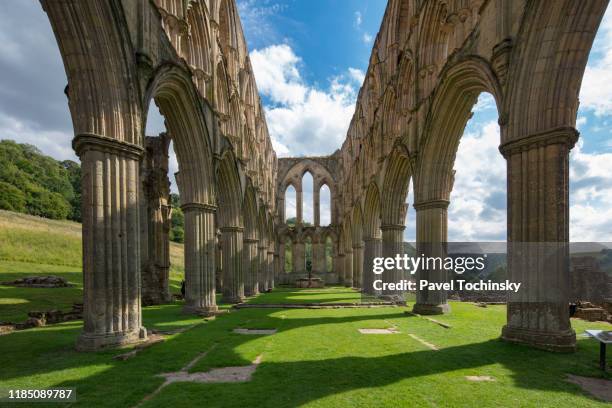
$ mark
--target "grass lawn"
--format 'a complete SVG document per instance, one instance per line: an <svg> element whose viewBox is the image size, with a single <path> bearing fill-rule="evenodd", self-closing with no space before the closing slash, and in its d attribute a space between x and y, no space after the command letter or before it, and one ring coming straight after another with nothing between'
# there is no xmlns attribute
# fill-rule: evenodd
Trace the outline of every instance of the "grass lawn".
<svg viewBox="0 0 612 408"><path fill-rule="evenodd" d="M178 371L203 352L209 353L190 368L190 372L203 372L220 367L249 365L260 355L262 359L250 382L213 384L195 383L173 383L144 403L144 407L202 406L207 407L405 407L409 406L454 407L584 407L607 406L564 380L567 374L602 377L598 367L598 343L580 336L586 328L612 328L609 324L572 320L579 339L577 353L557 354L499 341L499 335L506 318L505 306L477 307L471 304L452 302L452 313L435 319L452 325L449 330L423 318L404 314L411 307L346 309L232 309L212 322L181 313L182 303L143 308L144 325L150 329L191 328L186 331L166 337L166 341L148 348L130 360L118 361L111 357L126 350L110 350L94 353L76 353L74 346L83 324L79 321L15 332L0 337L0 388L34 389L76 387L77 401L69 406L88 407L133 407L164 383L157 374ZM0 321L23 321L30 310L67 309L82 298L80 226L74 223L48 220L0 211L0 282L30 275L56 274L75 284L73 288L55 289L18 288L0 285ZM360 302L361 294L341 286L322 289L279 288L248 300L252 304ZM171 287L178 292L183 274L182 246L172 244ZM278 329L275 335L241 335L231 332L235 328ZM399 334L363 335L357 329L397 327ZM471 382L465 376L490 376L494 381ZM23 403L19 406L46 406L40 403Z"/></svg>
<svg viewBox="0 0 612 408"><path fill-rule="evenodd" d="M29 276L55 275L63 277L76 286L69 288L19 288L0 284L0 322L20 322L26 320L28 311L43 311L55 309L69 310L74 302L82 302L82 273L81 224L69 221L60 221L0 210L0 282L10 281ZM184 245L171 242L170 247L171 266L170 275L170 290L174 293L180 293L180 284L184 275Z"/></svg>
<svg viewBox="0 0 612 408"><path fill-rule="evenodd" d="M169 336L165 342L153 346L127 361L114 361L111 356L124 351L112 350L95 353L77 353L73 348L81 323L75 322L18 332L0 337L0 388L13 387L27 388L76 387L78 406L132 407L164 382L155 374L177 371L204 351L210 352L189 371L199 372L218 367L248 365L260 354L263 359L250 382L229 384L176 383L169 386L143 405L147 407L185 406L191 403L208 407L237 407L254 406L277 407L311 406L324 407L355 406L460 406L585 407L606 405L586 395L577 387L564 381L566 373L597 377L602 375L597 367L598 347L594 341L580 337L577 354L556 354L498 341L501 326L505 323L505 306L496 306L483 309L470 304L452 302L452 314L437 319L452 324L452 329L445 329L422 318L405 315L403 308L302 310L260 309L235 310L210 322L180 314L180 304L144 308L144 322L150 328L169 328L198 324L186 332ZM272 336L240 335L230 332L236 327L251 328L275 328L279 331ZM387 328L395 325L401 333L389 335L362 335L358 328ZM577 334L588 328L611 326L573 320ZM465 380L468 375L494 377L493 382L472 382ZM411 334L438 347L438 351L432 350L408 335ZM276 291L259 297L279 298ZM309 290L299 291L309 302ZM314 290L313 299L322 296Z"/></svg>

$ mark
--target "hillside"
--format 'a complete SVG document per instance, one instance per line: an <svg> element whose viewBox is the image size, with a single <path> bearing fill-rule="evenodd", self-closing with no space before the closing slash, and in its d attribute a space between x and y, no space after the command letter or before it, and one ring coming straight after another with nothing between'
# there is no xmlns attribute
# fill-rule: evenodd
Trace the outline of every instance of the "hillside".
<svg viewBox="0 0 612 408"><path fill-rule="evenodd" d="M75 302L80 302L82 298L82 272L81 223L64 220L54 220L7 211L0 210L0 282L11 281L22 277L52 274L63 277L76 286L69 288L39 289L22 288L0 285L0 321L21 321L26 319L27 312L35 310L67 309ZM184 254L183 245L171 242L171 290L177 293L180 289L180 282L184 275Z"/></svg>

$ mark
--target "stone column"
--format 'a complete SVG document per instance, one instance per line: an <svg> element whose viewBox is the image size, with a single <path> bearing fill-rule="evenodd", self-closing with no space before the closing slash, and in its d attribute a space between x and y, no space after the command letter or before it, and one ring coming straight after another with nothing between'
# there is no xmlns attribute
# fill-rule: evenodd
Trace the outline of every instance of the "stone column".
<svg viewBox="0 0 612 408"><path fill-rule="evenodd" d="M382 240L378 237L371 237L364 240L364 263L362 272L363 292L370 295L375 295L378 293L374 289L373 284L374 280L373 265L374 258L382 256Z"/></svg>
<svg viewBox="0 0 612 408"><path fill-rule="evenodd" d="M352 250L346 250L344 255L344 286L350 288L353 284L353 254Z"/></svg>
<svg viewBox="0 0 612 408"><path fill-rule="evenodd" d="M403 242L405 226L400 224L395 225L389 224L381 224L382 236L382 257L387 258L394 258L398 255L402 256L404 252ZM407 274L400 270L394 269L384 271L382 275L380 275L383 282L392 283L401 281L403 279L407 278ZM394 295L401 295L402 291L395 290L393 291L388 290L383 291L383 295L393 296Z"/></svg>
<svg viewBox="0 0 612 408"><path fill-rule="evenodd" d="M274 277L273 284L280 283L278 284L282 283L281 270L282 272L281 265L281 259L280 254L279 252L275 252L273 256L274 258L274 263L273 261L274 269Z"/></svg>
<svg viewBox="0 0 612 408"><path fill-rule="evenodd" d="M427 257L441 257L442 259L446 256L448 209L449 201L440 199L420 202L413 205L416 211L416 222L417 254ZM417 300L412 311L421 314L439 314L451 312L447 300L447 291L425 290L417 290ZM443 269L433 268L428 269L422 268L417 273L417 287L420 280L439 283L448 281L447 271Z"/></svg>
<svg viewBox="0 0 612 408"><path fill-rule="evenodd" d="M278 247L279 247L278 258L278 265L276 269L276 273L280 284L287 284L286 278L285 263L285 245L284 243L280 243Z"/></svg>
<svg viewBox="0 0 612 408"><path fill-rule="evenodd" d="M574 351L576 346L576 337L569 320L568 306L569 296L569 174L569 153L578 138L578 132L572 128L559 128L540 134L505 143L500 148L507 161L508 209L508 277L511 282L522 282L519 293L510 293L507 311L507 323L502 332L502 338L513 342L524 343L555 351Z"/></svg>
<svg viewBox="0 0 612 408"><path fill-rule="evenodd" d="M171 226L170 183L168 176L168 147L171 139L163 132L159 137L145 137L146 154L141 164L141 170L143 198L141 199L144 219L141 226L143 233L141 238L142 278L142 302L143 306L161 304L170 301L169 278L170 259L169 254L169 234Z"/></svg>
<svg viewBox="0 0 612 408"><path fill-rule="evenodd" d="M257 247L259 240L255 239L244 239L244 246L243 250L244 256L245 291L245 296L253 296L259 293L258 277L259 263Z"/></svg>
<svg viewBox="0 0 612 408"><path fill-rule="evenodd" d="M353 288L363 288L362 284L363 274L363 268L364 250L363 243L353 244L353 258L352 256L353 264Z"/></svg>
<svg viewBox="0 0 612 408"><path fill-rule="evenodd" d="M141 314L140 237L139 214L140 186L139 167L143 149L139 146L92 134L81 134L73 139L73 146L82 163L82 214L84 327L77 343L77 349L86 351L97 350L106 346L114 346L131 343L146 338L146 330L142 326Z"/></svg>
<svg viewBox="0 0 612 408"><path fill-rule="evenodd" d="M302 224L303 220L303 210L302 206L303 202L303 197L301 187L298 189L300 190L296 189L296 224Z"/></svg>
<svg viewBox="0 0 612 408"><path fill-rule="evenodd" d="M313 259L312 263L313 269L313 274L325 274L325 264L326 260L325 253L325 241L322 242L323 238L319 237L314 239L312 243L312 255Z"/></svg>
<svg viewBox="0 0 612 408"><path fill-rule="evenodd" d="M274 289L275 282L274 281L274 251L269 249L268 248L267 255L267 276L268 288L270 289Z"/></svg>
<svg viewBox="0 0 612 408"><path fill-rule="evenodd" d="M313 194L314 210L314 226L316 227L320 226L320 188L315 190Z"/></svg>
<svg viewBox="0 0 612 408"><path fill-rule="evenodd" d="M235 226L226 226L221 228L221 238L223 271L224 273L222 298L225 303L239 303L244 301L244 296L243 251L243 228Z"/></svg>
<svg viewBox="0 0 612 408"><path fill-rule="evenodd" d="M267 246L266 246L260 242L258 249L258 274L259 288L261 292L267 292L269 289L267 275Z"/></svg>
<svg viewBox="0 0 612 408"><path fill-rule="evenodd" d="M217 229L215 236L215 286L218 291L221 291L223 287L223 256L221 246L221 232Z"/></svg>
<svg viewBox="0 0 612 408"><path fill-rule="evenodd" d="M293 260L293 274L305 274L305 246L304 242L294 242L293 245L292 262Z"/></svg>
<svg viewBox="0 0 612 408"><path fill-rule="evenodd" d="M215 294L215 254L216 250L215 233L215 217L216 207L211 205L199 203L186 203L181 206L185 216L185 302L183 310L186 313L196 314L204 316L214 314L217 310Z"/></svg>
<svg viewBox="0 0 612 408"><path fill-rule="evenodd" d="M336 272L338 279L338 284L343 285L346 281L344 268L345 270L345 254L343 253L338 253L338 254L334 259L334 272Z"/></svg>

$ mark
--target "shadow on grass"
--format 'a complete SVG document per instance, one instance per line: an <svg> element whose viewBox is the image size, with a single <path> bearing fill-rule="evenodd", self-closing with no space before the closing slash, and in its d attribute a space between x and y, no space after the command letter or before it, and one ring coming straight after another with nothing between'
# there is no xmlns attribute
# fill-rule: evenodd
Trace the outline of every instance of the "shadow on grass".
<svg viewBox="0 0 612 408"><path fill-rule="evenodd" d="M170 337L164 342L143 351L134 359L118 362L111 357L124 351L111 350L95 353L76 353L72 347L80 331L80 322L76 322L17 333L0 337L0 385L5 386L44 381L44 387L73 387L77 389L77 406L134 406L164 381L155 374L179 370L196 356L217 344L214 354L223 350L223 356L212 365L247 365L252 363L237 352L238 347L262 338L258 336L243 336L231 333L232 328L259 325L277 328L279 334L310 326L351 323L370 320L401 319L417 319L403 314L401 310L377 314L334 317L315 317L284 319L280 309L242 310L224 315L211 322L202 323L190 330ZM174 406L196 401L201 405L232 407L257 406L294 407L348 391L386 386L403 380L498 364L510 371L514 386L530 390L543 390L584 396L578 389L560 381L566 372L596 375L596 369L585 369L577 357L550 353L491 339L485 341L442 348L438 351L414 351L371 357L349 356L303 361L262 361L250 383L199 384L177 383L168 387L149 403L153 406ZM145 325L164 325L179 321L181 325L194 324L202 320L180 314L181 304L144 309ZM580 359L585 360L585 351L594 355L596 345L580 341Z"/></svg>

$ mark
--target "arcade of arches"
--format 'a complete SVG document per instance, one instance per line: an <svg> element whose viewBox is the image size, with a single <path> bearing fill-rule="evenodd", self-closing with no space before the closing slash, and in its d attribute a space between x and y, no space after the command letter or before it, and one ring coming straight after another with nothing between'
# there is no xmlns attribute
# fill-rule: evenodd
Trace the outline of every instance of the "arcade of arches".
<svg viewBox="0 0 612 408"><path fill-rule="evenodd" d="M304 242L312 244L313 270L328 282L367 289L363 267L374 257L402 243L409 181L414 187L417 244L445 242L447 238L447 209L454 178L453 163L461 135L479 93L493 94L499 111L500 149L508 165L508 242L547 242L563 247L568 241L568 156L579 135L575 128L579 88L593 40L608 0L559 0L555 2L516 0L389 0L347 135L340 149L328 157L278 159L273 149L234 0L41 0L56 36L68 78L67 94L75 133L73 145L82 162L85 327L77 345L83 351L132 342L147 335L141 323L141 302L158 303L167 300L167 254L164 249L168 215L167 146L172 139L179 164L177 182L185 218L186 312L204 314L216 312L215 291L222 291L224 300L235 303L303 273ZM576 339L567 314L568 255L561 250L556 260L543 266L538 253L526 253L509 264L510 280L537 282L519 297L509 299L504 339L557 350L573 350ZM315 196L324 184L331 192L331 225L321 227L318 200L314 199L314 225L304 225L301 218L301 178L306 171L313 175ZM449 313L445 292L420 291L414 308L421 313ZM166 119L167 134L157 138L144 137L146 114L153 101ZM296 190L298 207L295 227L284 223L285 192L290 185ZM289 279L283 267L286 244L292 245L293 265ZM323 261L325 243L332 241L331 269ZM538 298L539 291L550 290L545 302ZM428 280L444 280L445 275L432 273Z"/></svg>

